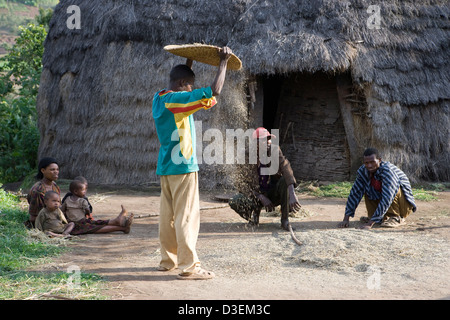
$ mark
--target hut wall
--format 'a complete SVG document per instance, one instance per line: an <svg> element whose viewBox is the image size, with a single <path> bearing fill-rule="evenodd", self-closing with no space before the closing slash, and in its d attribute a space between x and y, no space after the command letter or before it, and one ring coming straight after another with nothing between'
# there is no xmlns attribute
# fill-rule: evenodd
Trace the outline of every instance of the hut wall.
<svg viewBox="0 0 450 320"><path fill-rule="evenodd" d="M378 147L389 161L397 164L409 174L411 179L450 180L449 110L450 12L447 0L424 1L377 1L381 16L380 28L368 29L367 22L371 15L367 10L374 1L304 0L272 0L260 2L241 0L209 2L202 0L183 1L173 0L93 1L61 0L55 9L46 41L37 107L41 137L38 156L55 156L61 163L61 177L68 178L81 174L96 183L141 184L159 181L155 173L159 145L151 118L151 104L154 92L165 87L169 70L175 64L184 62L163 50L164 45L203 42L220 46L227 45L243 60L243 73L229 73L218 105L214 109L196 114L195 118L202 121L203 130L216 127L225 137L225 129L255 127L273 120L261 117L260 95L267 95L270 90L258 91L251 115L258 119L249 123L244 84L245 73L258 76L275 74L281 81L286 76L303 72L335 74L349 72L354 86L364 91L361 96L362 104L356 103L351 109L355 141L349 141L351 157L347 155L345 132L339 112L335 82L322 75L323 82L313 88L314 78L299 85L283 86L291 91L290 101L281 108L302 103L293 129L295 140L289 132L284 146L301 179L344 179L348 174L349 158L353 169L356 149L362 150L368 146ZM200 174L203 188L238 180L239 166L202 164ZM214 76L214 68L194 63L198 85L208 85ZM69 29L66 24L69 5L78 5L81 10L81 29ZM301 99L297 92L307 88L316 94L312 99ZM290 119L285 116L274 121L286 129ZM211 11L199 19L198 12L203 12L206 5ZM344 115L346 123L350 121L348 112Z"/></svg>
<svg viewBox="0 0 450 320"><path fill-rule="evenodd" d="M141 67L148 64L147 58L142 54L143 46L135 43L127 42L113 42L102 45L103 49L89 50L85 52L83 61L75 72L67 71L63 74L53 73L50 68L44 68L41 83L37 106L40 117L41 142L38 156L53 156L59 160L61 169L61 177L66 178L83 175L91 182L109 184L136 184L157 181L154 171L156 161L158 145L155 140L156 134L151 118L151 102L154 92L148 88L148 79L152 76L158 78L154 71ZM51 88L45 88L49 84Z"/></svg>
<svg viewBox="0 0 450 320"><path fill-rule="evenodd" d="M289 160L294 171L296 178L302 180L316 180L341 181L349 179L350 167L349 153L343 121L341 116L335 78L324 73L306 74L297 73L284 78L280 94L277 114L274 125L280 129L280 141L283 152Z"/></svg>
<svg viewBox="0 0 450 320"><path fill-rule="evenodd" d="M41 135L39 157L52 156L57 158L60 164L62 178L72 178L79 175L85 176L91 183L108 184L141 185L159 183L159 177L155 174L159 148L159 144L151 112L153 95L167 86L170 68L186 60L166 53L163 67L153 68L153 63L146 54L151 48L142 42L110 42L105 47L101 58L89 57L90 53L86 52L85 65L80 66L81 72L67 72L62 75L52 73L49 68L44 68L41 80L41 86L37 105ZM199 123L201 131L197 132L198 153L199 159L206 146L214 149L214 141L202 141L205 131L211 128L219 130L225 140L226 128L245 128L247 116L245 97L242 87L242 73L228 73L226 84L216 106L210 110L201 110L194 115L194 119ZM217 163L209 164L204 162L200 164L200 185L204 188L211 188L219 184L225 185L232 181L234 173L230 165L224 163L224 157L219 157ZM193 68L197 75L196 86L208 86L214 78L217 68L194 63ZM90 64L96 61L102 61L96 66Z"/></svg>
<svg viewBox="0 0 450 320"><path fill-rule="evenodd" d="M384 160L392 162L403 170L414 183L422 180L435 181L450 181L450 168L448 164L450 160L450 125L449 107L446 101L442 101L426 105L404 106L399 103L388 104L374 97L371 91L372 87L366 88L369 115L371 120L371 144L380 150Z"/></svg>

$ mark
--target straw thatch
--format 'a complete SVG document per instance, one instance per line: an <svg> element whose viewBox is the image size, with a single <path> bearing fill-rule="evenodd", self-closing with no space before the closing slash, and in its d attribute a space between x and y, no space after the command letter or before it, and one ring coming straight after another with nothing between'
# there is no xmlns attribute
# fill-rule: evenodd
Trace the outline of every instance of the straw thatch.
<svg viewBox="0 0 450 320"><path fill-rule="evenodd" d="M203 129L217 128L225 134L225 128L245 128L247 121L245 81L249 75L306 72L350 73L354 88L362 95L364 103L354 106L353 123L360 149L370 144L383 150L386 158L401 166L414 179L450 180L449 113L449 68L450 10L446 0L408 1L268 0L190 1L168 0L88 1L60 1L55 10L45 44L44 65L37 104L41 137L39 156L49 155L60 159L62 177L85 175L91 182L104 183L139 184L159 181L155 174L157 154L159 145L151 115L151 104L154 93L167 85L167 73L173 65L185 61L164 51L164 45L202 42L221 46L229 45L243 62L243 71L228 73L227 82L216 109L198 113L196 119L203 121ZM223 170L224 166L203 165L200 178L212 185L227 178L232 180L232 170ZM198 85L208 85L215 74L215 68L194 63ZM68 29L66 23L69 5L78 5L81 10L81 29ZM369 29L366 24L371 15L367 10L370 5L378 5L380 9L380 29Z"/></svg>

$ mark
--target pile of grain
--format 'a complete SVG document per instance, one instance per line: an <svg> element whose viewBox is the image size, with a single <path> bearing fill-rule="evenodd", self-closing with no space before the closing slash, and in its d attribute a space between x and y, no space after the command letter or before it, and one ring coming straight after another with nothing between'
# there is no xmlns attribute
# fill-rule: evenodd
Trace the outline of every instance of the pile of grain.
<svg viewBox="0 0 450 320"><path fill-rule="evenodd" d="M299 246L293 242L289 233L280 230L274 231L270 234L248 230L247 234L225 236L215 241L210 241L208 247L200 246L199 254L211 269L231 277L235 274L254 275L279 271L286 268L293 272L299 272L307 270L324 270L339 273L365 272L375 267L382 272L407 273L413 272L415 268L432 264L437 265L447 265L450 254L450 246L448 242L427 235L380 230L336 229L317 230L295 231L296 236L304 245Z"/></svg>
<svg viewBox="0 0 450 320"><path fill-rule="evenodd" d="M353 229L333 229L329 230L309 230L295 234L304 245L300 247L290 243L282 257L294 266L303 267L322 268L337 271L365 271L372 266L376 266L387 272L409 268L430 262L443 263L448 260L450 249L448 242L420 234L402 233L393 231L377 230L372 231ZM289 236L284 236L277 242L288 241Z"/></svg>

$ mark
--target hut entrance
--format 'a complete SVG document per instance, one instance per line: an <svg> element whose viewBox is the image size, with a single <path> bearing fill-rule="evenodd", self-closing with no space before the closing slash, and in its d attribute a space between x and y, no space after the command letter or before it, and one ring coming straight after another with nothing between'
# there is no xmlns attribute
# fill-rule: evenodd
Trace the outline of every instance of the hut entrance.
<svg viewBox="0 0 450 320"><path fill-rule="evenodd" d="M303 73L295 73L287 76L262 76L257 79L256 101L260 101L259 106L257 102L254 109L259 109L259 122L268 129L279 128L279 139L283 152L290 161L296 177L299 180L344 181L350 179L350 157L343 120L341 114L335 76L331 76L324 73L307 74Z"/></svg>

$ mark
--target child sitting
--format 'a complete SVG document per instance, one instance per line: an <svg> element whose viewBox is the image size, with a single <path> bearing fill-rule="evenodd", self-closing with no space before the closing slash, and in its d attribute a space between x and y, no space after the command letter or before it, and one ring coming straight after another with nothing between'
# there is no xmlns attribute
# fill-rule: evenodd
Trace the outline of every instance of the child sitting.
<svg viewBox="0 0 450 320"><path fill-rule="evenodd" d="M83 184L85 185L85 189L86 189L83 197L87 202L89 209L90 213L85 217L91 220L93 219L92 215L93 209L92 205L91 205L87 196L86 195L87 190L88 186L88 182L87 179L82 176L78 176L74 178L74 181L79 181ZM74 194L70 191L68 192L67 192L63 198L61 203L64 204L66 200L68 197L73 195Z"/></svg>
<svg viewBox="0 0 450 320"><path fill-rule="evenodd" d="M83 219L92 219L88 201L85 199L86 193L86 185L78 180L73 180L70 184L69 189L71 194L66 198L61 207L61 209L64 213L69 221L77 222Z"/></svg>
<svg viewBox="0 0 450 320"><path fill-rule="evenodd" d="M47 191L44 196L44 202L45 206L39 213L35 221L35 227L39 230L44 232L48 235L52 237L68 237L73 229L75 225L73 222L68 222L59 208L60 204L60 198L58 193L54 191Z"/></svg>
<svg viewBox="0 0 450 320"><path fill-rule="evenodd" d="M69 222L74 222L75 226L71 233L75 235L93 233L105 233L117 231L121 231L127 234L130 230L134 215L131 213L129 217L126 209L122 205L122 210L116 218L105 220L101 220L93 219L90 210L88 201L86 198L86 184L79 180L73 180L70 184L69 189L71 194L67 196L61 208L66 217Z"/></svg>

